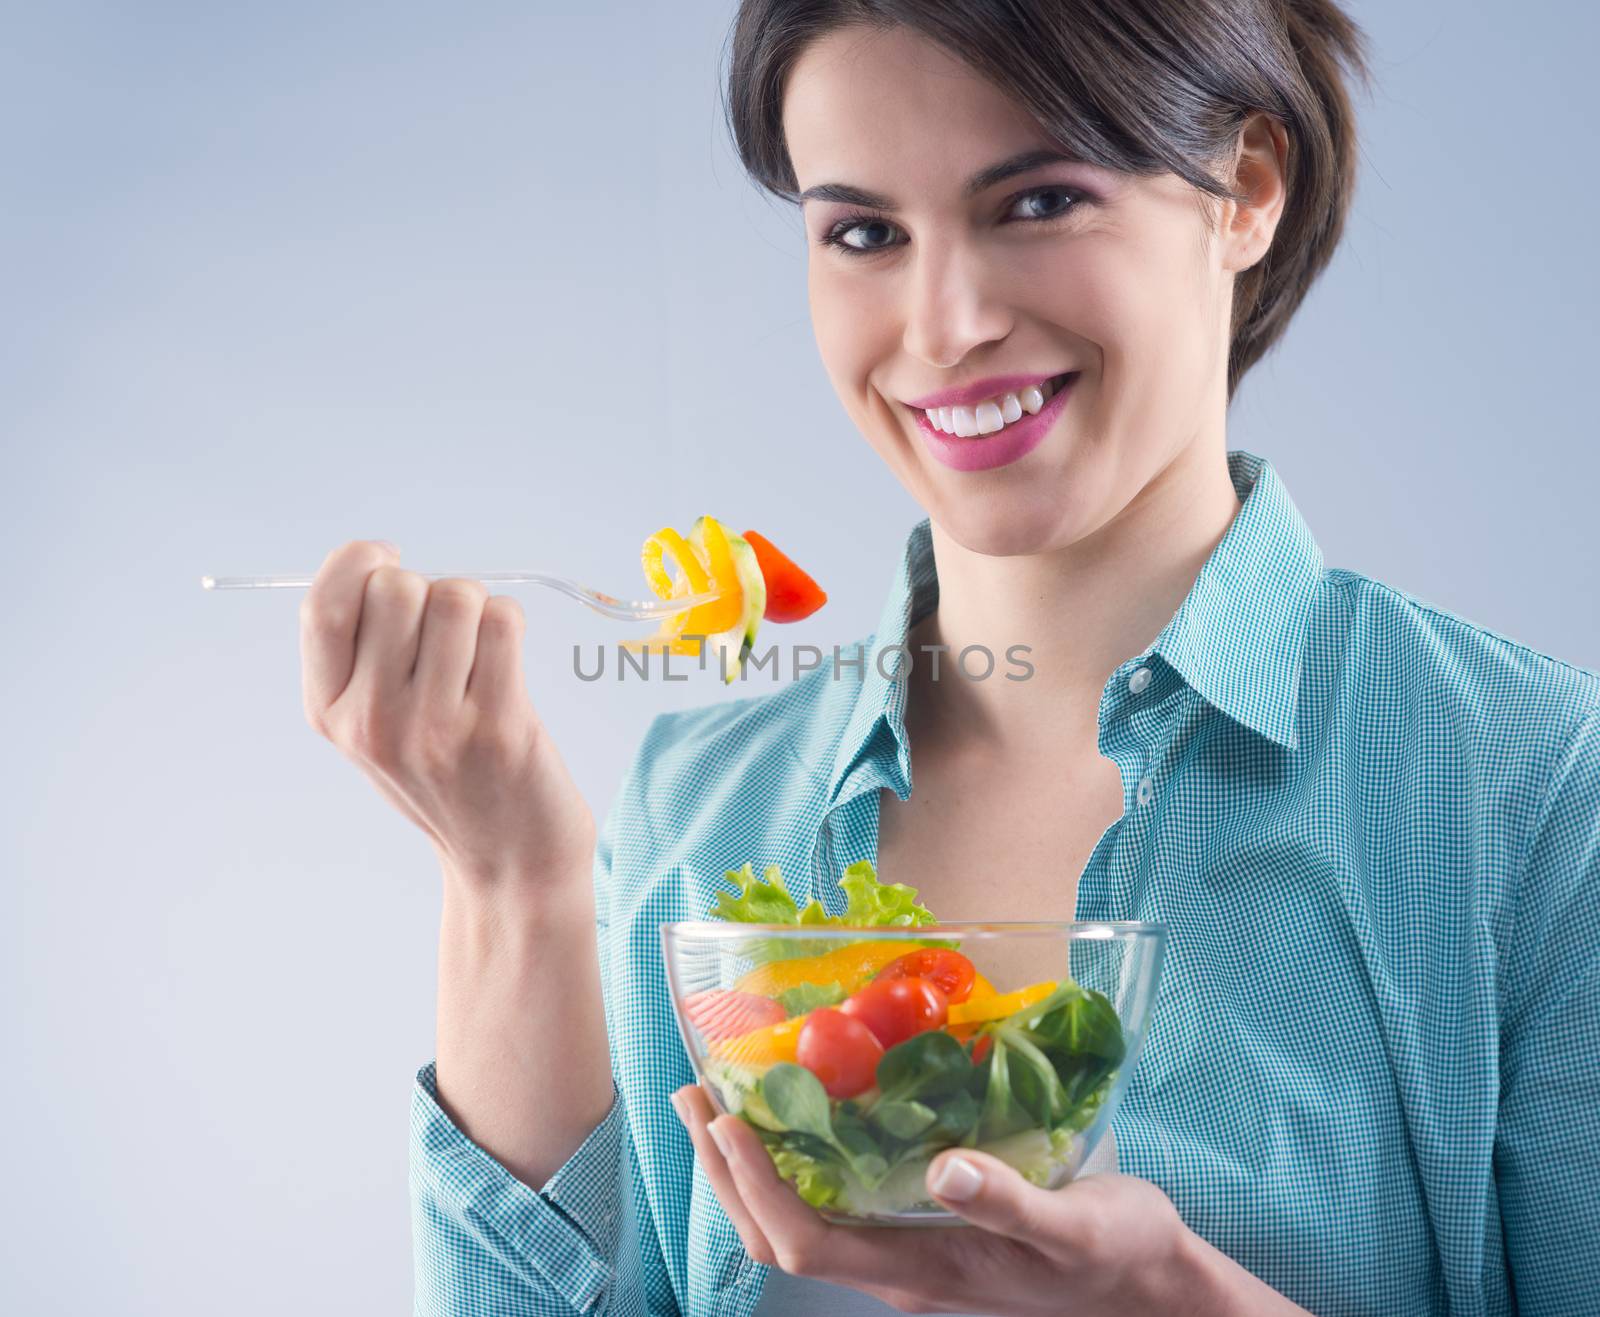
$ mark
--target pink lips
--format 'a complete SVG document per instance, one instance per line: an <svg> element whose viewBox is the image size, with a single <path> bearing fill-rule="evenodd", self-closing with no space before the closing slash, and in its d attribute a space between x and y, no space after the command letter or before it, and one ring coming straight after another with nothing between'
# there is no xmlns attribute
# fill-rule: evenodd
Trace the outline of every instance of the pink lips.
<svg viewBox="0 0 1600 1317"><path fill-rule="evenodd" d="M1024 416L996 433L963 438L940 431L932 425L923 410L913 409L915 423L933 457L953 470L970 471L991 469L1015 462L1032 450L1044 439L1074 389L1078 376L1074 372L1036 414Z"/></svg>

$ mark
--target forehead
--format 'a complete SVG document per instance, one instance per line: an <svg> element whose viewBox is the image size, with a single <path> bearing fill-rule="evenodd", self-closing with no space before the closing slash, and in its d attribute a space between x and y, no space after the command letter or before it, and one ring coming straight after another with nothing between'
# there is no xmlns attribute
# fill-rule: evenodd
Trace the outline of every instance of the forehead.
<svg viewBox="0 0 1600 1317"><path fill-rule="evenodd" d="M938 45L902 27L878 31L858 26L837 30L813 42L796 61L784 88L783 123L786 143L801 189L820 182L845 181L894 192L897 180L924 189L940 183L954 190L970 174L1007 152L1052 145L1029 113L992 83Z"/></svg>

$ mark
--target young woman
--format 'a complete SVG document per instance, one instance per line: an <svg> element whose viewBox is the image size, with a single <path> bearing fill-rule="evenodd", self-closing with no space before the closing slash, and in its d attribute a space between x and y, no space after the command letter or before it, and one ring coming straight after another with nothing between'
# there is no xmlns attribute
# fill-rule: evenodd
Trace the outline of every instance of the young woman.
<svg viewBox="0 0 1600 1317"><path fill-rule="evenodd" d="M802 206L816 342L847 414L922 507L857 681L823 669L776 692L659 717L651 726L599 835L523 689L519 606L468 581L426 582L373 541L330 554L303 610L306 711L432 839L444 869L437 1058L417 1076L412 1154L419 1313L966 1314L1592 1313L1600 1269L1600 679L1349 571L1330 569L1269 463L1226 446L1226 407L1241 376L1274 343L1336 244L1352 188L1355 136L1343 76L1362 67L1358 32L1329 0L746 0L735 22L729 101L737 147L756 181ZM1148 1044L1114 1122L1116 1166L1050 1193L982 1153L946 1153L930 1168L929 1190L970 1224L932 1231L829 1227L779 1180L750 1129L714 1112L680 1049L659 957L659 923L703 916L733 866L778 863L796 888L839 910L838 873L861 857L912 886L942 919L1157 919L1171 930L1163 988ZM1028 680L973 680L957 656L1027 645ZM871 661L903 644L909 665Z"/></svg>

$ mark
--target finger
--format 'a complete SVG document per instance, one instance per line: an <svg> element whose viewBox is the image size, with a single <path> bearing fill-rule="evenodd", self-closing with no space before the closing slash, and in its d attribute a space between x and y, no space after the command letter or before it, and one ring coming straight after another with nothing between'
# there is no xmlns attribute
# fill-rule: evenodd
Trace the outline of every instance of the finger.
<svg viewBox="0 0 1600 1317"><path fill-rule="evenodd" d="M944 1152L929 1163L925 1181L930 1194L942 1205L983 1229L1053 1252L1060 1247L1067 1216L1061 1210L1067 1190L1047 1190L1031 1184L1015 1168L995 1157L973 1150Z"/></svg>
<svg viewBox="0 0 1600 1317"><path fill-rule="evenodd" d="M708 1132L708 1124L717 1114L708 1097L698 1084L691 1084L677 1090L674 1095L682 1104L681 1116L689 1132L700 1164L726 1214L734 1225L750 1258L767 1265L775 1265L775 1257L770 1244L743 1203L735 1187L726 1162Z"/></svg>
<svg viewBox="0 0 1600 1317"><path fill-rule="evenodd" d="M378 541L351 541L329 553L300 605L303 693L308 719L316 726L326 709L338 699L352 678L356 637L368 577L377 567L398 562L398 552Z"/></svg>
<svg viewBox="0 0 1600 1317"><path fill-rule="evenodd" d="M422 613L427 594L427 581L418 574L388 563L375 569L368 577L356 639L356 653L352 685L368 685L373 689L385 693L399 691L409 683L415 663Z"/></svg>
<svg viewBox="0 0 1600 1317"><path fill-rule="evenodd" d="M416 664L412 679L419 698L432 706L460 704L464 696L475 658L483 607L490 593L482 582L466 578L451 578L430 583L422 621Z"/></svg>
<svg viewBox="0 0 1600 1317"><path fill-rule="evenodd" d="M496 708L510 704L518 694L525 693L521 643L525 628L525 618L519 602L509 595L492 595L486 601L482 611L476 645L476 656L466 687L466 696L481 707Z"/></svg>
<svg viewBox="0 0 1600 1317"><path fill-rule="evenodd" d="M787 1272L850 1285L881 1297L915 1295L931 1309L938 1305L932 1296L949 1291L958 1277L952 1274L952 1233L969 1234L964 1230L872 1230L830 1225L780 1177L757 1133L737 1117L722 1116L712 1123L727 1136L731 1151L728 1162L736 1190L774 1252L778 1265Z"/></svg>

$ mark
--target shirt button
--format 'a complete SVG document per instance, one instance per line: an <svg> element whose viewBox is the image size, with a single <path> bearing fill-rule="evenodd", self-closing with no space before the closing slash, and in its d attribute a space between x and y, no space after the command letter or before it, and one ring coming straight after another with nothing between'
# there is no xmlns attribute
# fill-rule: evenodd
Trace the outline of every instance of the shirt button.
<svg viewBox="0 0 1600 1317"><path fill-rule="evenodd" d="M1137 790L1137 801L1140 806L1148 806L1154 798L1153 779L1147 775L1139 782Z"/></svg>
<svg viewBox="0 0 1600 1317"><path fill-rule="evenodd" d="M1128 689L1131 694L1138 695L1148 686L1152 678L1151 670L1147 667L1141 667L1132 673L1128 681Z"/></svg>

